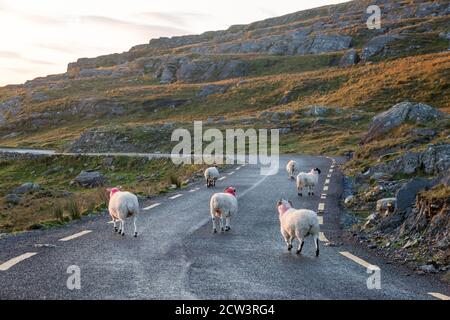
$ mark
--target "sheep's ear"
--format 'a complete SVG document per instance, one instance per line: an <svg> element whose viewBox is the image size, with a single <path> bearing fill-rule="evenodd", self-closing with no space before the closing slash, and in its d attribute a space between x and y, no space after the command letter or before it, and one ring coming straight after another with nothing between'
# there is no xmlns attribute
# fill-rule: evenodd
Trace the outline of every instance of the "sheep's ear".
<svg viewBox="0 0 450 320"><path fill-rule="evenodd" d="M111 192L112 188L107 188L106 191Z"/></svg>
<svg viewBox="0 0 450 320"><path fill-rule="evenodd" d="M288 202L291 206L292 208L293 204L289 199Z"/></svg>

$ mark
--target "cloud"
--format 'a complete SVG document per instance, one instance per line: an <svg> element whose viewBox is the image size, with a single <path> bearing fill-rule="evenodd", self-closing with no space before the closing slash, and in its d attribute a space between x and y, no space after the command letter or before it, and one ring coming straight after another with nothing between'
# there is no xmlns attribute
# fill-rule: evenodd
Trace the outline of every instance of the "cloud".
<svg viewBox="0 0 450 320"><path fill-rule="evenodd" d="M0 58L6 59L10 59L19 60L38 65L54 65L56 64L50 61L49 61L34 59L23 57L20 53L11 51L0 51Z"/></svg>
<svg viewBox="0 0 450 320"><path fill-rule="evenodd" d="M141 32L151 33L176 34L185 34L190 32L187 30L175 27L157 25L145 24L138 23L122 20L104 16L97 16L92 15L88 16L80 16L80 23L85 23L102 24L111 27L124 28Z"/></svg>
<svg viewBox="0 0 450 320"><path fill-rule="evenodd" d="M140 18L168 22L174 25L188 26L192 20L201 19L205 19L212 18L210 15L198 13L182 12L145 12L134 15Z"/></svg>

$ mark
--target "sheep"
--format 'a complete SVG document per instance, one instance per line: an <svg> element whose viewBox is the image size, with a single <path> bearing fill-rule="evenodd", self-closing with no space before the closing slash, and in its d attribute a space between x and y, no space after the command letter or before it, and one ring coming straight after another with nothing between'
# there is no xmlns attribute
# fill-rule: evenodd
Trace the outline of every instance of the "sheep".
<svg viewBox="0 0 450 320"><path fill-rule="evenodd" d="M216 181L219 177L219 172L217 166L212 166L214 167L210 167L205 170L204 174L206 181L207 187L215 187L215 183Z"/></svg>
<svg viewBox="0 0 450 320"><path fill-rule="evenodd" d="M277 203L277 208L279 215L281 233L287 245L288 251L291 251L292 247L292 242L295 238L300 242L296 253L300 254L302 250L304 242L304 238L311 234L313 237L316 249L316 257L319 256L319 220L316 212L306 209L294 209L291 202L283 199L280 199Z"/></svg>
<svg viewBox="0 0 450 320"><path fill-rule="evenodd" d="M287 164L286 169L288 173L290 179L294 179L294 176L295 172L298 168L296 161L292 160L290 160Z"/></svg>
<svg viewBox="0 0 450 320"><path fill-rule="evenodd" d="M304 187L308 188L308 195L314 195L314 188L315 186L318 182L318 176L321 172L322 171L318 168L313 168L309 173L301 172L297 175L297 179L296 182L298 194L300 196L304 195L303 194L303 189Z"/></svg>
<svg viewBox="0 0 450 320"><path fill-rule="evenodd" d="M123 236L125 235L125 219L129 217L134 216L134 237L137 237L137 228L136 223L138 214L140 209L138 200L137 196L129 192L124 192L117 188L107 189L110 193L110 197L108 209L114 225L114 231L117 232ZM120 222L119 223L120 229L116 228L116 221Z"/></svg>
<svg viewBox="0 0 450 320"><path fill-rule="evenodd" d="M236 196L236 189L233 187L227 187L223 193L216 193L211 197L210 204L210 213L213 225L213 233L217 233L216 224L216 218L218 218L220 223L221 232L227 231L231 230L230 225L230 221L231 217L237 213L238 209L238 204ZM224 230L223 223L224 218L226 221L226 225Z"/></svg>

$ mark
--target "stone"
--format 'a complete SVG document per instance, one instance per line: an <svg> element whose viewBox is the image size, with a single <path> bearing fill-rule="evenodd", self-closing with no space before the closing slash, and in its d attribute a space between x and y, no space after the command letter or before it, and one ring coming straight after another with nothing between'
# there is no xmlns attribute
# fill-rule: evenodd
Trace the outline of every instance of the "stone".
<svg viewBox="0 0 450 320"><path fill-rule="evenodd" d="M14 189L13 188L13 193L19 194L23 194L32 191L40 190L41 188L41 186L39 184L30 182L27 182L18 187Z"/></svg>
<svg viewBox="0 0 450 320"><path fill-rule="evenodd" d="M398 35L383 35L377 36L371 39L362 50L361 59L365 61L371 57L376 55L380 53L385 49L388 44L396 40L400 39L404 38L403 37L397 34Z"/></svg>
<svg viewBox="0 0 450 320"><path fill-rule="evenodd" d="M437 273L438 271L434 265L432 264L426 264L428 265L423 265L419 267L419 270L424 272L427 273Z"/></svg>
<svg viewBox="0 0 450 320"><path fill-rule="evenodd" d="M96 171L81 171L81 173L74 179L75 183L82 187L89 188L104 186L106 182L106 178L100 172Z"/></svg>
<svg viewBox="0 0 450 320"><path fill-rule="evenodd" d="M205 97L214 94L222 94L226 92L228 88L228 86L220 85L207 85L203 87L202 87L200 91L198 92L197 96L201 97Z"/></svg>
<svg viewBox="0 0 450 320"><path fill-rule="evenodd" d="M374 139L407 122L424 123L429 121L449 117L442 112L426 104L409 102L403 102L393 106L393 107L386 111L375 116L370 124L369 129L362 142L365 143Z"/></svg>
<svg viewBox="0 0 450 320"><path fill-rule="evenodd" d="M354 203L353 202L355 201L355 199L354 195L350 195L346 197L344 201L345 206L346 205L350 205Z"/></svg>
<svg viewBox="0 0 450 320"><path fill-rule="evenodd" d="M20 204L21 200L22 200L21 197L16 194L9 194L4 197L5 202L9 204L16 205Z"/></svg>
<svg viewBox="0 0 450 320"><path fill-rule="evenodd" d="M414 178L408 182L403 185L396 193L397 205L398 210L402 211L409 207L413 205L416 198L417 193L427 188L431 188L433 183L432 180L423 178Z"/></svg>
<svg viewBox="0 0 450 320"><path fill-rule="evenodd" d="M397 199L395 198L385 198L378 200L376 206L376 210L379 212L384 212L388 210L391 212L396 210L397 204Z"/></svg>
<svg viewBox="0 0 450 320"><path fill-rule="evenodd" d="M351 49L344 54L340 60L339 65L341 67L347 67L355 65L360 61L360 58L358 54L355 49Z"/></svg>
<svg viewBox="0 0 450 320"><path fill-rule="evenodd" d="M303 113L307 116L322 116L326 114L329 110L327 107L312 105L314 106L309 106L307 110Z"/></svg>

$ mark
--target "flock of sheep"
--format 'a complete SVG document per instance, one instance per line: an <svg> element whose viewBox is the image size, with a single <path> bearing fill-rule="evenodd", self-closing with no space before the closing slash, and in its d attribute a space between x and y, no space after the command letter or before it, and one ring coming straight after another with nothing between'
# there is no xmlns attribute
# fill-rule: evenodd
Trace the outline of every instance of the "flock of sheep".
<svg viewBox="0 0 450 320"><path fill-rule="evenodd" d="M319 256L319 220L316 212L306 209L294 209L290 200L280 199L276 205L279 215L281 233L285 241L289 252L292 248L292 240L297 239L299 243L297 254L300 254L303 247L304 238L310 235L313 237L316 249L316 256ZM121 191L120 188L107 189L110 193L110 197L108 209L114 225L114 231L124 236L125 219L133 216L134 232L134 237L138 236L136 222L139 211L139 205L138 198L133 194L129 192ZM221 232L225 232L231 230L230 223L231 218L238 212L238 202L235 188L230 186L222 192L213 194L210 201L210 215L212 220L213 232L217 233L217 219L219 222ZM314 168L309 173L303 172L298 173L296 180L297 191L299 196L303 196L303 189L306 188L309 195L313 195L315 186L318 182L318 176L321 172L319 168ZM213 166L206 169L204 173L207 187L215 187L215 184L219 177L219 172L217 166ZM294 175L298 170L298 165L294 160L290 160L287 164L286 169L290 179L294 179Z"/></svg>

